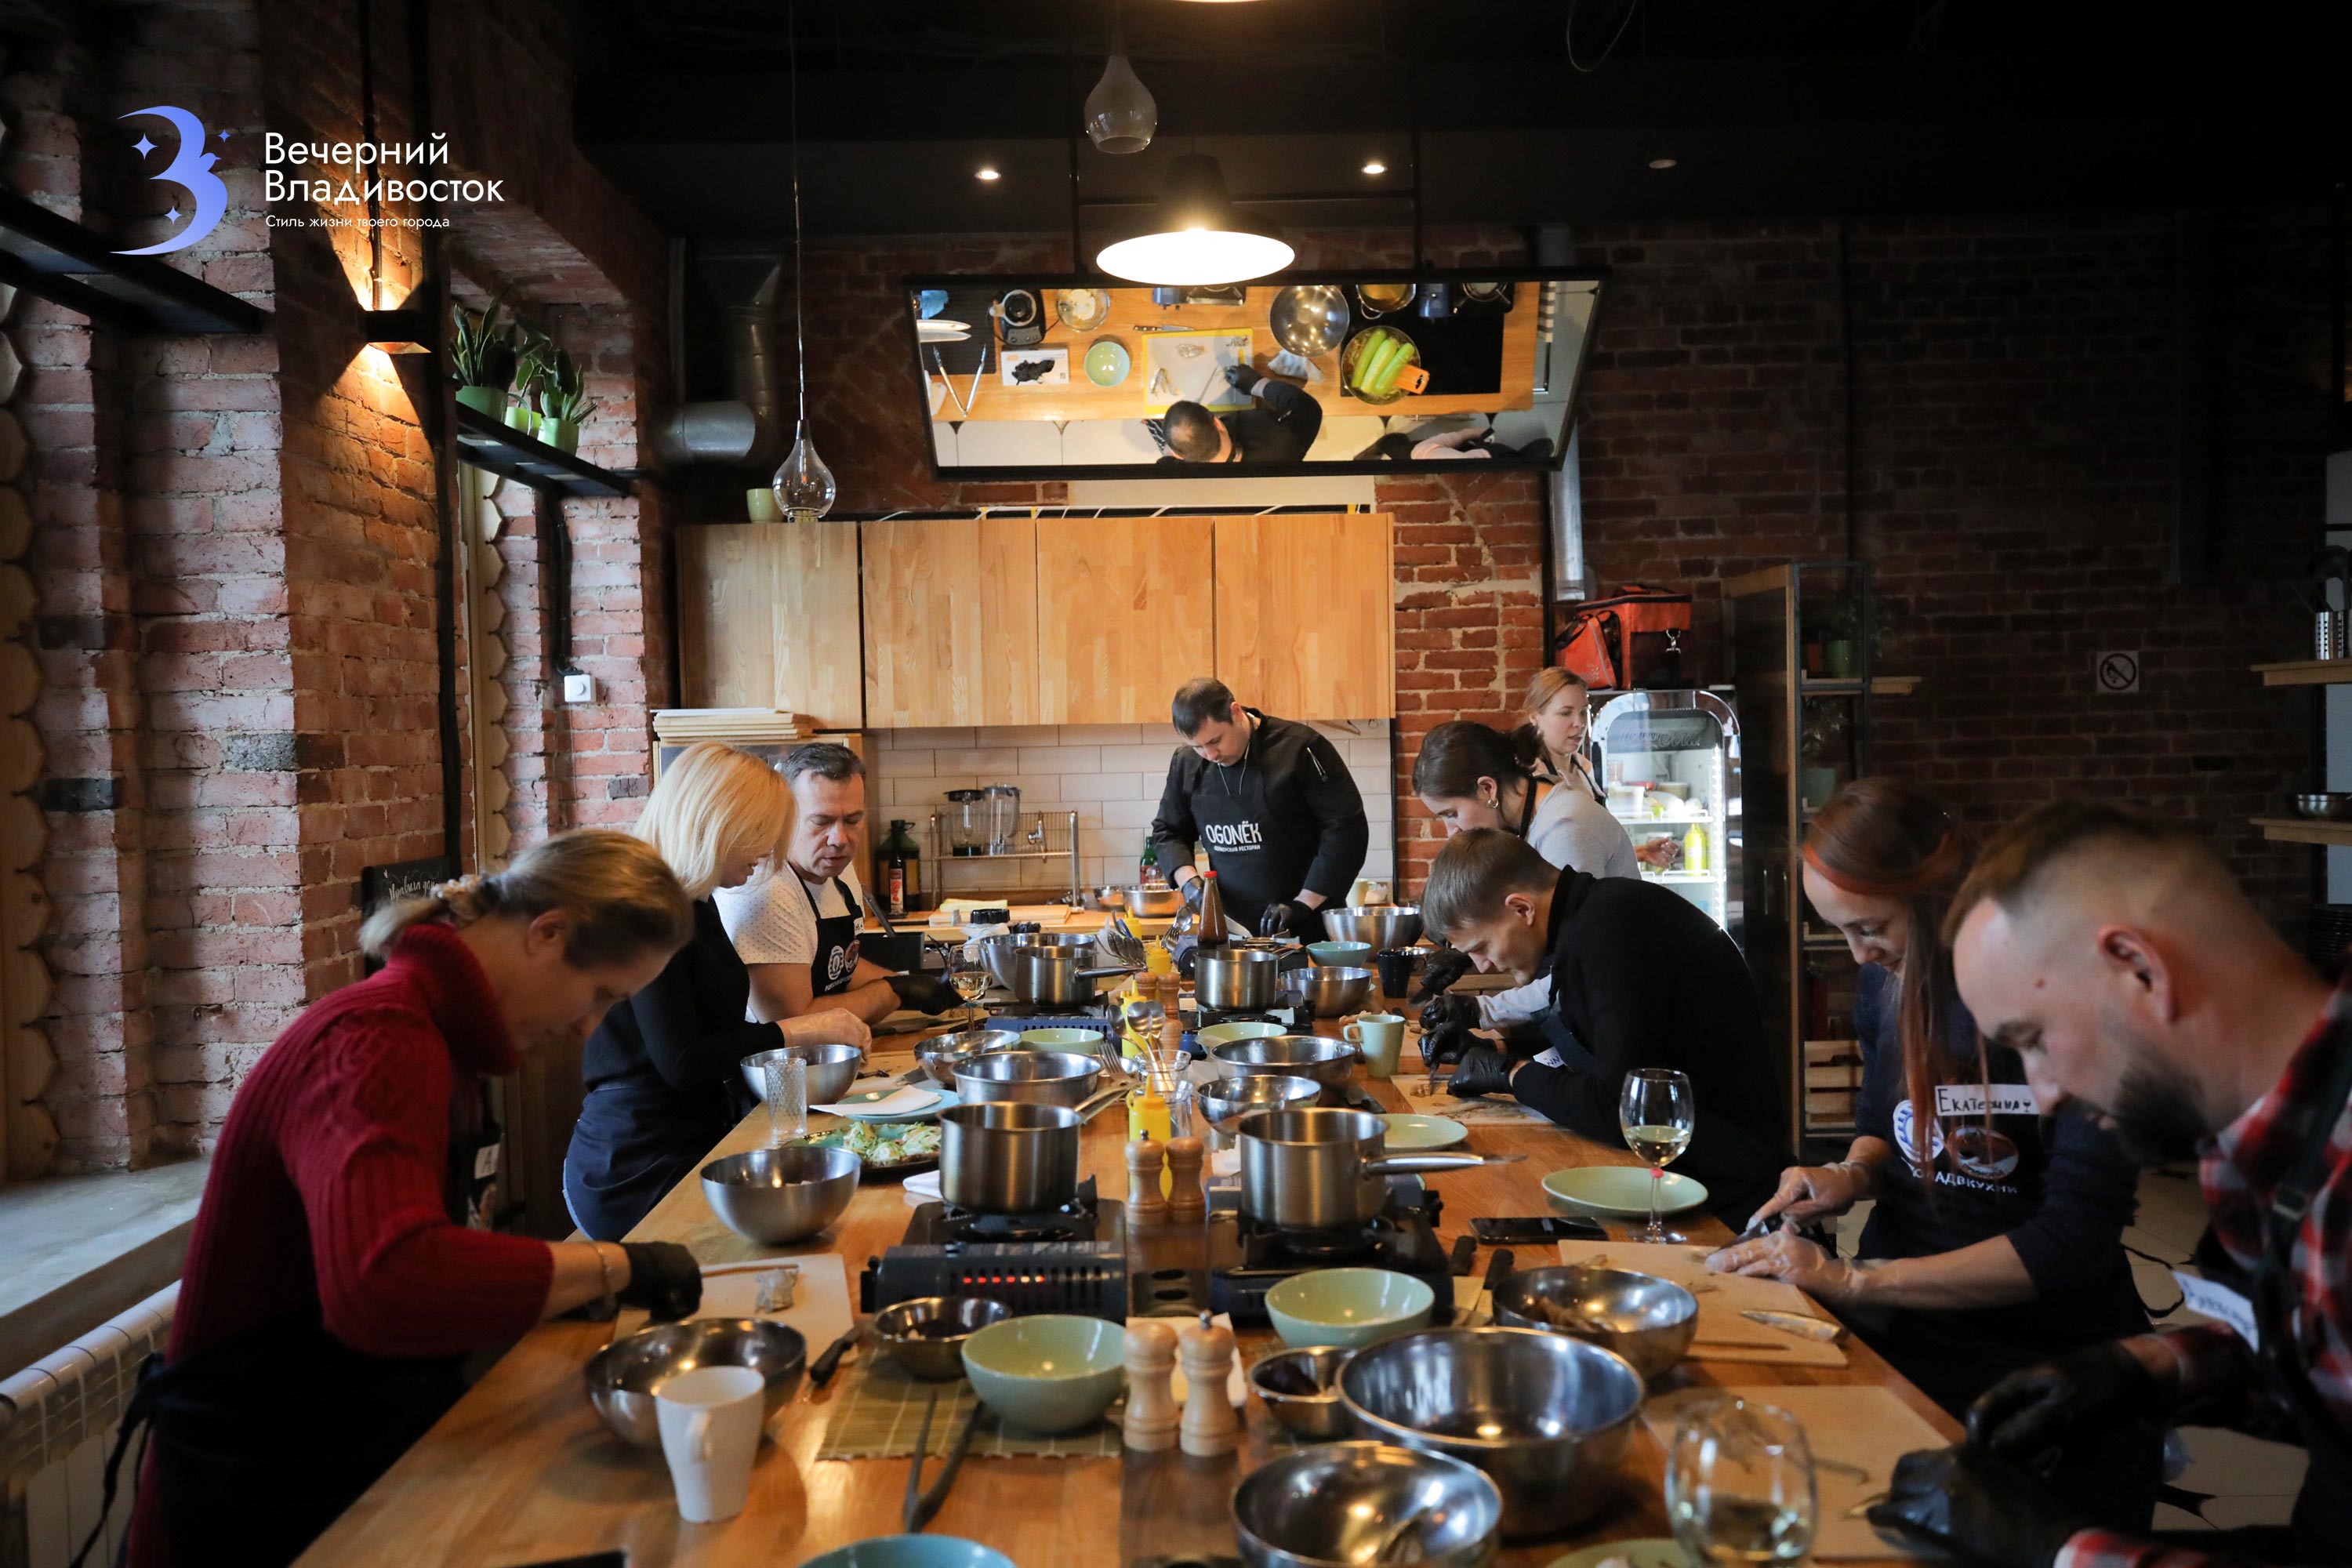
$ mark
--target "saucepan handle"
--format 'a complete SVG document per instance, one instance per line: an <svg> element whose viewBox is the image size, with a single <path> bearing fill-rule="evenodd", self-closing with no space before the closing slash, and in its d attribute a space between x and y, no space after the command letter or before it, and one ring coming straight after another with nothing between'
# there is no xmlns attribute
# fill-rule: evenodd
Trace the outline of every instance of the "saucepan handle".
<svg viewBox="0 0 2352 1568"><path fill-rule="evenodd" d="M1366 1174L1412 1174L1435 1173L1519 1163L1526 1157L1518 1153L1493 1155L1430 1153L1426 1154L1388 1156L1363 1161L1363 1169Z"/></svg>

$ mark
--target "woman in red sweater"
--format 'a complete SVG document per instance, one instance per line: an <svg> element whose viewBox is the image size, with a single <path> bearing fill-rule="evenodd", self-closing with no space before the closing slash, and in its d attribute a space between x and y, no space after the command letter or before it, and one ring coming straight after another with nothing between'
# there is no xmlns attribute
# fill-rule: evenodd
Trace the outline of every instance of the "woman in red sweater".
<svg viewBox="0 0 2352 1568"><path fill-rule="evenodd" d="M692 1256L676 1245L552 1244L470 1227L478 1188L494 1173L495 1131L484 1119L483 1080L512 1071L533 1045L585 1039L608 1008L656 976L693 931L689 902L652 847L622 833L581 830L538 844L499 874L465 879L378 912L362 931L362 946L385 967L309 1006L245 1078L223 1129L191 1241L166 1361L143 1380L126 1422L152 1421L129 1553L132 1568L272 1568L291 1561L457 1398L461 1356L516 1339L539 1321L604 1299L681 1317L699 1304L700 1277Z"/></svg>

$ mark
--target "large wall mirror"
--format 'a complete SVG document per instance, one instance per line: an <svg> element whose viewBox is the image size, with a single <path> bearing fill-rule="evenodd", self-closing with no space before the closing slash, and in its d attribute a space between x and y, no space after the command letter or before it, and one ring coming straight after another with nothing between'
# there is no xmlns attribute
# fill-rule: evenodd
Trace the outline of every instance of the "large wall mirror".
<svg viewBox="0 0 2352 1568"><path fill-rule="evenodd" d="M1107 287L1101 279L933 276L904 279L906 326L931 429L934 471L943 478L1163 478L1368 472L1480 462L1550 468L1560 461L1605 280L1595 271L1517 269L1321 274L1221 288Z"/></svg>

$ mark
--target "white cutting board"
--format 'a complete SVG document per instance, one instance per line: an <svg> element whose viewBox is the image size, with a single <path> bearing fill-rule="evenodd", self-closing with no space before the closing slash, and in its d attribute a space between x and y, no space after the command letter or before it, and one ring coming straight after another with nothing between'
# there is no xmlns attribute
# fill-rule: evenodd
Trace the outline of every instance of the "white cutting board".
<svg viewBox="0 0 2352 1568"><path fill-rule="evenodd" d="M1697 1336L1689 1353L1692 1359L1742 1361L1831 1367L1845 1366L1849 1360L1841 1345L1805 1339L1739 1316L1746 1310L1770 1310L1823 1319L1830 1317L1798 1288L1778 1280L1709 1271L1705 1261L1712 1248L1685 1245L1575 1240L1558 1243L1562 1264L1588 1263L1601 1258L1604 1266L1664 1279L1695 1291L1699 1310Z"/></svg>
<svg viewBox="0 0 2352 1568"><path fill-rule="evenodd" d="M737 1265L706 1266L703 1300L696 1318L739 1318L759 1316L791 1326L803 1334L811 1359L849 1330L854 1321L847 1290L845 1268L839 1255L807 1255L763 1261L769 1266L797 1265L799 1273L793 1307L780 1313L758 1313L753 1310L759 1295L759 1272ZM713 1273L714 1267L730 1270Z"/></svg>
<svg viewBox="0 0 2352 1568"><path fill-rule="evenodd" d="M1156 332L1145 335L1145 405L1152 415L1163 414L1175 400L1192 400L1215 412L1235 412L1251 406L1249 396L1225 381L1223 367L1251 363L1253 333L1245 331ZM1183 350L1195 347L1202 352L1188 356Z"/></svg>

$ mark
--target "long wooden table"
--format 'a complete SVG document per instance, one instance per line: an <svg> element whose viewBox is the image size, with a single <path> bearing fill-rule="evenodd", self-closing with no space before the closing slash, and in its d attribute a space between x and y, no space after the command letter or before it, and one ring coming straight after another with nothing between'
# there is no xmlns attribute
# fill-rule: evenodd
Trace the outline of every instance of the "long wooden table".
<svg viewBox="0 0 2352 1568"><path fill-rule="evenodd" d="M643 1316L625 1312L618 1324L554 1322L528 1335L300 1559L300 1568L507 1568L623 1548L632 1568L770 1568L865 1538L898 1532L907 1460L815 1461L830 1401L847 1384L848 1368L823 1392L803 1385L771 1424L744 1514L704 1527L681 1522L661 1455L630 1447L603 1427L585 1399L581 1369L616 1332L633 1331ZM1218 1460L1129 1453L1121 1459L977 1458L966 1467L929 1531L986 1542L1024 1567L1122 1564L1173 1553L1234 1554L1227 1500L1238 1476L1269 1457L1270 1417L1252 1400L1244 1450ZM837 1252L854 1283L866 1258L901 1239L911 1213L895 1182L864 1187L834 1229L798 1247L761 1248L724 1229L690 1177L667 1195L630 1238L680 1240L706 1263ZM1521 1163L1429 1177L1444 1196L1442 1239L1449 1246L1474 1215L1544 1213L1541 1176L1564 1166L1637 1163L1630 1152L1533 1123L1472 1128L1467 1149L1525 1154ZM1848 1337L1849 1366L1830 1369L1689 1361L1653 1384L1653 1390L1695 1384L1882 1384L1955 1441L1958 1426L1866 1347ZM1581 1535L1507 1546L1500 1560L1513 1568L1537 1568L1586 1542L1664 1533L1661 1449L1646 1432L1637 1433L1616 1506ZM1125 1118L1114 1109L1087 1126L1081 1161L1106 1194L1123 1193ZM754 1113L713 1152L755 1148L765 1140L765 1113ZM1678 1223L1698 1241L1728 1237L1712 1218L1685 1215ZM1264 1330L1241 1334L1245 1360L1265 1354L1275 1337ZM1393 1084L1372 1084L1371 1093L1395 1110L1406 1108ZM1519 1247L1523 1267L1547 1260Z"/></svg>

